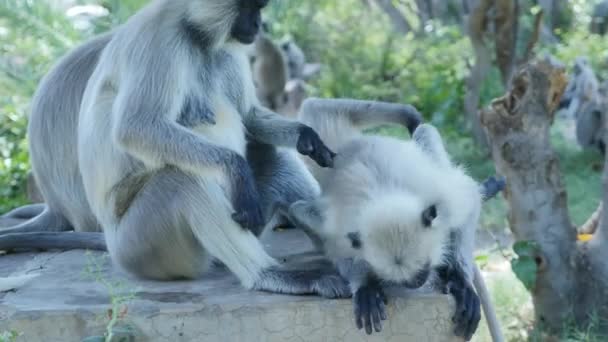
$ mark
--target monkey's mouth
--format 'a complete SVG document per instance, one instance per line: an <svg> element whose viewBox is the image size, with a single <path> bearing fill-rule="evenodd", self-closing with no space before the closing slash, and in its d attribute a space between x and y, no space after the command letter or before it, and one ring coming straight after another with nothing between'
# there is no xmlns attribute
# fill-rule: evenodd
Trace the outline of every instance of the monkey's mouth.
<svg viewBox="0 0 608 342"><path fill-rule="evenodd" d="M253 43L255 40L257 36L257 32L254 34L249 34L237 32L233 32L233 36L236 40L242 44L248 45Z"/></svg>

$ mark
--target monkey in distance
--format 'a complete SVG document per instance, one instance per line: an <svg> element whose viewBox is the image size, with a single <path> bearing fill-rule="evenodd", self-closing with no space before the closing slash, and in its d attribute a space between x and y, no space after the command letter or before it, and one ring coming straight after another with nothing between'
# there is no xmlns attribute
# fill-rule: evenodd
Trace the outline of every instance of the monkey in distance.
<svg viewBox="0 0 608 342"><path fill-rule="evenodd" d="M256 92L258 97L262 104L271 109L276 110L285 104L286 98L285 87L288 80L288 72L287 63L284 54L266 33L262 31L257 37L254 44L254 59L252 67L253 77L256 87Z"/></svg>
<svg viewBox="0 0 608 342"><path fill-rule="evenodd" d="M98 246L99 235L85 232L103 230L103 240L114 263L131 274L150 279L200 278L216 258L234 273L245 288L291 294L317 294L328 297L349 297L350 289L338 275L314 270L287 270L266 253L257 237L269 217L267 203L292 200L308 196L309 189L299 182L300 166L278 148L294 149L324 167L332 165L334 155L311 127L268 111L258 103L245 49L254 42L261 24L261 12L268 0L156 0L147 5L119 27L84 44L60 61L43 81L33 100L29 131L33 170L46 204L31 209L42 212L23 224L0 232L0 237L15 241L19 234L33 241L36 233L45 238L37 244L52 243L72 233L52 234L72 229L90 238L91 245ZM52 80L71 85L66 89L53 85ZM263 158L263 170L252 169Z"/></svg>
<svg viewBox="0 0 608 342"><path fill-rule="evenodd" d="M469 340L477 328L480 318L480 300L474 287L484 296L487 317L495 317L481 277L473 259L474 234L478 221L482 199L492 197L504 187L504 181L490 178L482 186L468 176L463 169L452 164L437 130L429 124L419 125L421 116L412 106L380 102L339 99L330 100L312 98L305 100L298 119L314 128L333 151L337 152L333 168L323 169L309 162L308 166L320 185L323 193L313 200L303 200L282 207L293 222L310 236L313 244L333 260L341 275L349 281L353 295L356 324L370 334L381 329L381 321L386 318L383 285L392 284L414 288L422 286L435 271L440 288L447 288L456 300L455 333ZM385 123L396 123L407 127L412 137L411 142L388 137L362 134L363 129ZM491 327L493 335L500 336L500 327L495 324Z"/></svg>

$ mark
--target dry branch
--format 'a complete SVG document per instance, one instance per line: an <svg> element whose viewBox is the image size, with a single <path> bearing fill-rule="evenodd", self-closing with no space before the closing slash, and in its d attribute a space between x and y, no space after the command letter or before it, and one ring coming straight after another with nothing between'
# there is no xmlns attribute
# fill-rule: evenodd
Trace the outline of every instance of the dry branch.
<svg viewBox="0 0 608 342"><path fill-rule="evenodd" d="M536 15L535 18L534 29L526 47L526 49L522 58L518 64L522 65L528 62L533 56L533 51L535 47L539 40L542 27L544 13L541 9Z"/></svg>
<svg viewBox="0 0 608 342"><path fill-rule="evenodd" d="M504 87L508 86L516 61L516 46L518 23L518 0L496 0L494 5L495 11L494 23L495 27L496 42L495 47L497 64L500 71Z"/></svg>

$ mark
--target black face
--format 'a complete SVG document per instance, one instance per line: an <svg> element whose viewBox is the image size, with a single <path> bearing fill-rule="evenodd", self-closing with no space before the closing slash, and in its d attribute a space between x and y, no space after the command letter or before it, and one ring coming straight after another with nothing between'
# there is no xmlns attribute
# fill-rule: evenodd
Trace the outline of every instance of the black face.
<svg viewBox="0 0 608 342"><path fill-rule="evenodd" d="M267 4L269 0L239 0L238 4L239 12L231 31L231 37L244 44L249 44L253 43L262 25L261 15L261 11Z"/></svg>

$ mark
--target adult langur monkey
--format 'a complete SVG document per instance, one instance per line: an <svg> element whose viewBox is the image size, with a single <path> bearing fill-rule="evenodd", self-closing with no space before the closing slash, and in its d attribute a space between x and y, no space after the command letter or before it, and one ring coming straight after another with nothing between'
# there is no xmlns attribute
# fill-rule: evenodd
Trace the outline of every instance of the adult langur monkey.
<svg viewBox="0 0 608 342"><path fill-rule="evenodd" d="M24 224L1 232L11 239L17 234L51 229L60 231L73 229L82 232L103 228L107 248L114 262L131 273L151 279L195 278L201 276L215 257L227 266L246 288L293 294L314 293L329 297L351 296L348 285L338 276L317 271L285 271L264 250L256 235L267 219L262 203L268 203L259 195L248 159L264 158L276 162L274 168L264 163L265 170L257 170L258 180L263 178L270 194L290 197L290 158L280 158L274 146L296 148L323 167L330 166L334 155L311 128L296 121L286 119L259 106L257 101L244 46L253 42L259 30L261 9L267 5L267 0L157 0L148 5L115 31L96 38L69 55L47 76L34 100L29 126L33 169L47 205L42 213ZM54 80L73 85L68 90L49 83ZM288 176L268 179L268 173Z"/></svg>

